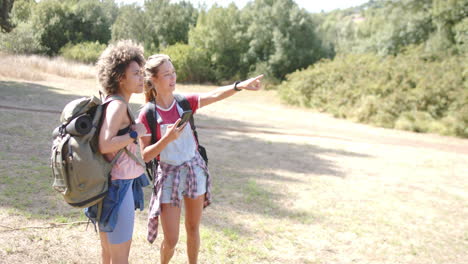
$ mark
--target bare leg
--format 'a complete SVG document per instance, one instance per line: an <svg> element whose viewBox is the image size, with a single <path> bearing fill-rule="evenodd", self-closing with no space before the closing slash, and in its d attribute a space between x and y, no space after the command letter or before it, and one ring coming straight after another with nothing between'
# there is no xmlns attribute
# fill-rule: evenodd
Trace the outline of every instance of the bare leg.
<svg viewBox="0 0 468 264"><path fill-rule="evenodd" d="M111 263L111 259L110 252L109 243L107 238L107 234L104 232L99 232L101 244L102 250L101 256L102 258L102 263L105 264L109 264Z"/></svg>
<svg viewBox="0 0 468 264"><path fill-rule="evenodd" d="M194 199L184 197L185 209L185 226L187 234L187 253L190 264L196 264L198 260L198 256L200 244L199 224L200 225L203 208L204 198L205 195L203 194Z"/></svg>
<svg viewBox="0 0 468 264"><path fill-rule="evenodd" d="M131 239L123 243L119 244L110 244L107 238L107 234L104 232L100 232L101 243L102 249L102 264L128 264L128 261L130 250L132 240Z"/></svg>
<svg viewBox="0 0 468 264"><path fill-rule="evenodd" d="M163 228L164 238L161 247L160 251L161 257L161 264L167 264L173 256L175 249L179 236L179 230L180 216L181 210L179 207L173 206L170 204L161 204L161 212L160 216L162 228Z"/></svg>

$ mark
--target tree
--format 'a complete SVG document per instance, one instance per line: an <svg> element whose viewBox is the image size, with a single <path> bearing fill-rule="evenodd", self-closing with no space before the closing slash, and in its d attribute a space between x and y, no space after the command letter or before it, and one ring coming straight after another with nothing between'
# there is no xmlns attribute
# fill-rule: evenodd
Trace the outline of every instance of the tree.
<svg viewBox="0 0 468 264"><path fill-rule="evenodd" d="M0 34L0 50L10 53L23 54L29 54L40 53L44 51L44 49L40 43L40 36L36 30L30 18L32 13L36 6L36 2L32 0L16 0L10 14L11 20L10 20L14 27L9 33Z"/></svg>
<svg viewBox="0 0 468 264"><path fill-rule="evenodd" d="M338 53L356 53L375 52L382 55L397 54L405 47L409 45L425 43L435 29L432 20L431 9L433 0L399 0L395 1L381 0L376 0L355 8L334 11L326 15L319 27L319 31L324 37L328 43L334 47Z"/></svg>
<svg viewBox="0 0 468 264"><path fill-rule="evenodd" d="M120 8L120 11L114 23L111 28L112 34L112 40L131 39L137 42L142 43L144 42L146 33L145 30L146 27L144 23L141 18L144 17L144 13L141 7L135 4L130 5L125 5Z"/></svg>
<svg viewBox="0 0 468 264"><path fill-rule="evenodd" d="M1 9L0 14L0 28L2 32L10 32L13 28L13 26L10 20L10 13L13 7L14 1L15 0L0 0L0 5Z"/></svg>
<svg viewBox="0 0 468 264"><path fill-rule="evenodd" d="M107 19L110 25L113 25L116 19L119 14L119 8L115 1L113 0L100 0L101 6L101 7L103 10L103 12Z"/></svg>
<svg viewBox="0 0 468 264"><path fill-rule="evenodd" d="M244 38L248 40L248 50L245 57L245 61L250 65L266 65L269 72L279 79L283 79L285 75L299 69L304 68L325 56L319 39L314 32L315 27L312 18L305 10L300 8L291 0L257 0L248 4L241 12L241 21L244 21L247 29Z"/></svg>
<svg viewBox="0 0 468 264"><path fill-rule="evenodd" d="M240 18L239 11L235 5L232 4L225 8L215 5L207 11L202 11L199 16L195 27L190 30L189 35L189 45L195 47L201 48L207 51L215 75L215 79L219 81L232 80L238 77L239 70L242 70L241 63L241 54L245 53L248 42L242 40Z"/></svg>
<svg viewBox="0 0 468 264"><path fill-rule="evenodd" d="M445 50L455 47L456 40L456 36L455 29L456 24L465 19L468 11L468 1L464 0L433 0L432 14L433 18L433 22L436 28L436 30L432 36L429 43L429 47L432 51Z"/></svg>
<svg viewBox="0 0 468 264"><path fill-rule="evenodd" d="M35 30L38 34L41 45L45 47L47 54L52 55L57 53L70 39L70 28L72 28L70 16L70 12L66 5L54 0L46 0L38 3L31 16L31 20Z"/></svg>
<svg viewBox="0 0 468 264"><path fill-rule="evenodd" d="M88 41L91 42L97 41L103 44L107 43L111 38L111 25L112 19L111 14L106 13L105 7L103 3L106 3L98 0L80 0L71 6L69 17L72 19L72 28L69 28L70 34L69 42L76 43Z"/></svg>
<svg viewBox="0 0 468 264"><path fill-rule="evenodd" d="M145 26L144 32L145 36L145 48L149 48L153 50L158 50L177 43L188 43L188 33L191 26L194 26L197 20L198 12L192 5L191 3L183 1L176 3L172 3L168 0L149 0L144 3L145 14L143 19ZM138 17L137 18L141 24L142 19Z"/></svg>
<svg viewBox="0 0 468 264"><path fill-rule="evenodd" d="M37 3L33 0L16 0L14 4L11 12L12 16L12 21L15 25L20 23L29 21L32 13Z"/></svg>
<svg viewBox="0 0 468 264"><path fill-rule="evenodd" d="M87 41L93 42L97 41L105 45L111 39L110 23L112 18L106 12L104 2L97 0L85 0L81 1L73 0L62 1L54 0L43 0L38 3L31 14L31 20L40 37L40 44L46 48L46 53L50 55L57 54L62 47L68 43L77 43Z"/></svg>

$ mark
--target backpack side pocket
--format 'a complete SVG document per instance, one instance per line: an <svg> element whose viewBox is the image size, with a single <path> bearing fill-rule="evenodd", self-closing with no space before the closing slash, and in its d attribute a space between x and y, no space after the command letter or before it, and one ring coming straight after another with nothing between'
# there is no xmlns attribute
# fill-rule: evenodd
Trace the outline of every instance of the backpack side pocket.
<svg viewBox="0 0 468 264"><path fill-rule="evenodd" d="M54 177L53 188L64 195L66 195L69 190L68 185L66 174L66 169L67 171L66 164L64 158L64 154L63 149L67 144L70 138L69 133L63 137L56 137L53 143L52 148L51 163L52 173Z"/></svg>

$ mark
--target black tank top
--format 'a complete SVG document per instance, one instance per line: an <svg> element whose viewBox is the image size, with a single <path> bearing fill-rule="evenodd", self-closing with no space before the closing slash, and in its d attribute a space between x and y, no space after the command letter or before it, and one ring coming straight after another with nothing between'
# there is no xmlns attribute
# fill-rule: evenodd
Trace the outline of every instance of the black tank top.
<svg viewBox="0 0 468 264"><path fill-rule="evenodd" d="M130 129L130 124L128 127L121 129L118 131L117 136L125 135L125 134L129 133Z"/></svg>

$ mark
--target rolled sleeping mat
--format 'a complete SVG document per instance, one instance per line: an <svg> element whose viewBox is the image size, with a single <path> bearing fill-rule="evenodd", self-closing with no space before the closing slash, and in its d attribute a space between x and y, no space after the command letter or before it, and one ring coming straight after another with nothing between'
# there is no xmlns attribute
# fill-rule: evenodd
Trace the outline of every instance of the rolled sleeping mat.
<svg viewBox="0 0 468 264"><path fill-rule="evenodd" d="M57 126L59 127L56 127L52 133L52 136L54 140L60 133L60 127L62 126Z"/></svg>
<svg viewBox="0 0 468 264"><path fill-rule="evenodd" d="M70 134L74 136L82 136L87 134L91 131L92 125L92 120L90 116L86 114L84 114L77 117L70 122L66 127L66 131Z"/></svg>

